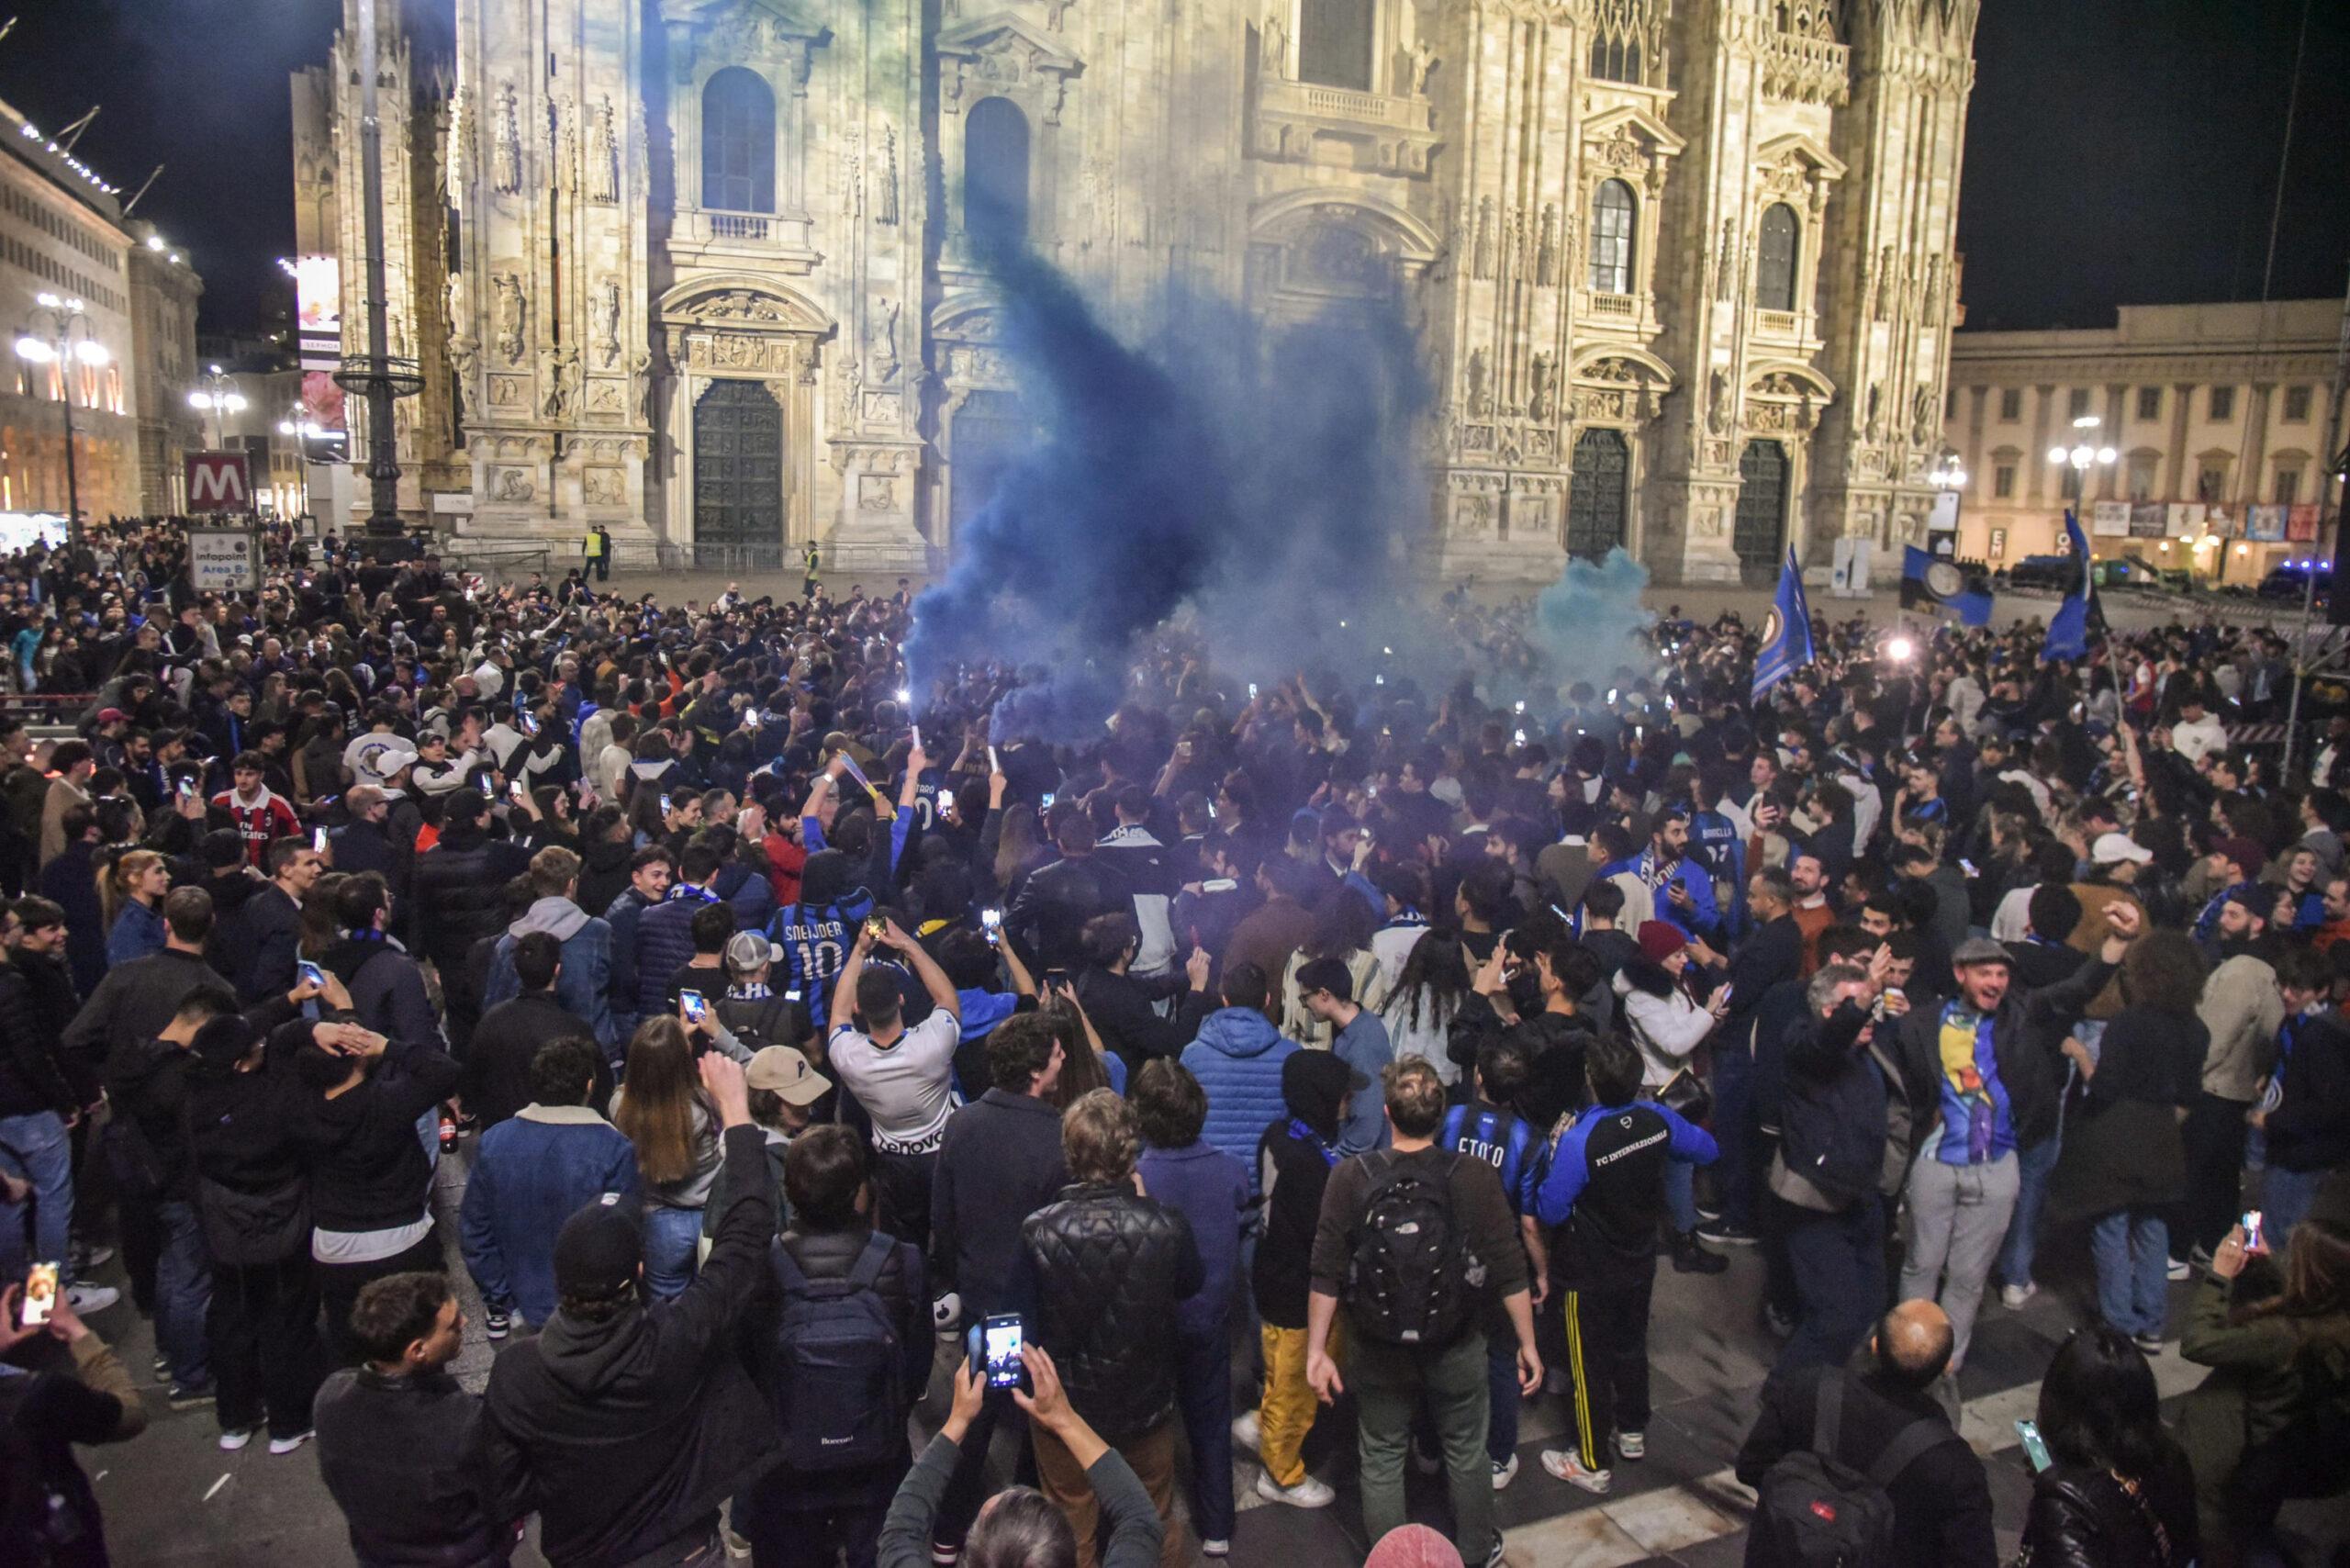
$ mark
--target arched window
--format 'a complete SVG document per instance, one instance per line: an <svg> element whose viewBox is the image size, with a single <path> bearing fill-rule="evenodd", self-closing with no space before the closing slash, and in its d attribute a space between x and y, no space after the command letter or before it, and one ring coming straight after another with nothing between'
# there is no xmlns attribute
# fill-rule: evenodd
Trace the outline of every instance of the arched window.
<svg viewBox="0 0 2350 1568"><path fill-rule="evenodd" d="M964 196L967 230L988 240L1016 243L1026 240L1029 223L1030 132L1025 116L1016 105L997 95L975 103L967 113Z"/></svg>
<svg viewBox="0 0 2350 1568"><path fill-rule="evenodd" d="M1590 286L1595 292L1626 294L1632 292L1634 252L1634 199L1629 186L1622 180L1609 179L1600 184L1595 195L1591 229L1591 263Z"/></svg>
<svg viewBox="0 0 2350 1568"><path fill-rule="evenodd" d="M701 130L702 173L701 199L704 208L736 212L767 213L774 212L775 109L772 93L762 76L744 67L729 67L713 74L703 90Z"/></svg>
<svg viewBox="0 0 2350 1568"><path fill-rule="evenodd" d="M1368 92L1371 87L1375 0L1302 0L1297 56L1299 79L1303 82Z"/></svg>
<svg viewBox="0 0 2350 1568"><path fill-rule="evenodd" d="M1785 312L1795 311L1800 239L1799 222L1791 207L1783 203L1771 206L1762 216L1760 230L1757 284L1757 298L1762 308Z"/></svg>
<svg viewBox="0 0 2350 1568"><path fill-rule="evenodd" d="M1636 84L1641 81L1641 56L1639 43L1620 33L1602 33L1595 36L1590 51L1590 73L1595 78Z"/></svg>

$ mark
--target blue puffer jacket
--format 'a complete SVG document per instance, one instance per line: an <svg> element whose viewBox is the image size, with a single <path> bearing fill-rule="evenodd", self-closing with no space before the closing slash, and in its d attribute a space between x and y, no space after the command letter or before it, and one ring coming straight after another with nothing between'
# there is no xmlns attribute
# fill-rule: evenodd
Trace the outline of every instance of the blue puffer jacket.
<svg viewBox="0 0 2350 1568"><path fill-rule="evenodd" d="M733 906L738 930L763 931L776 912L772 884L767 876L739 859L722 868L713 888L719 897Z"/></svg>
<svg viewBox="0 0 2350 1568"><path fill-rule="evenodd" d="M705 903L718 902L707 890L689 883L673 887L664 903L645 911L638 921L634 942L634 965L637 983L636 1010L639 1021L669 1014L668 985L675 973L695 956L691 927L693 917Z"/></svg>
<svg viewBox="0 0 2350 1568"><path fill-rule="evenodd" d="M1181 1051L1181 1064L1201 1082L1209 1105L1202 1140L1253 1168L1258 1143L1270 1124L1287 1115L1281 1085L1282 1063L1301 1047L1282 1036L1259 1010L1227 1006L1207 1016L1197 1038Z"/></svg>

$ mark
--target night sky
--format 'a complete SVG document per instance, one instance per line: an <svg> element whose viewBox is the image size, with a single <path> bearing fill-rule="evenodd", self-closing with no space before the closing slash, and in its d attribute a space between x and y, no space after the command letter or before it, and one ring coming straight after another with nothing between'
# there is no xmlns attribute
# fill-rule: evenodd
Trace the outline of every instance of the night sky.
<svg viewBox="0 0 2350 1568"><path fill-rule="evenodd" d="M1959 231L1970 328L2109 324L2113 304L2259 297L2301 0L1987 0L1976 40L1978 76L1970 113ZM291 290L274 261L293 248L287 73L323 60L341 0L15 0L22 19L0 46L0 93L46 129L64 125L97 101L104 110L74 150L110 182L133 190L159 161L169 165L137 211L185 247L207 283L201 322L207 332L256 329L291 312ZM2277 298L2341 295L2350 254L2350 190L2339 152L2350 140L2350 5L2315 0L2273 291ZM450 0L402 0L414 28L446 45Z"/></svg>

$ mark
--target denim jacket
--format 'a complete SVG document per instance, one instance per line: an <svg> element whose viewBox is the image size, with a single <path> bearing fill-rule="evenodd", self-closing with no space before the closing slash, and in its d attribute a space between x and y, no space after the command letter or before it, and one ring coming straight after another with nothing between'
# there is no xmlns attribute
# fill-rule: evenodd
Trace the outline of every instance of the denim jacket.
<svg viewBox="0 0 2350 1568"><path fill-rule="evenodd" d="M641 1188L633 1148L626 1137L588 1107L532 1104L485 1133L469 1177L461 1210L461 1245L465 1262L487 1305L514 1307L532 1325L543 1325L556 1307L552 1251L564 1220L606 1193L621 1193L629 1212L634 1212Z"/></svg>

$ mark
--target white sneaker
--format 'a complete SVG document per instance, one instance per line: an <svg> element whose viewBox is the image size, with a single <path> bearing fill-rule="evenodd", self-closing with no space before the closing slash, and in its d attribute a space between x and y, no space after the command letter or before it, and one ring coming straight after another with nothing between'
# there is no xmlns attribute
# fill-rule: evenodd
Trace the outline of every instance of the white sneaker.
<svg viewBox="0 0 2350 1568"><path fill-rule="evenodd" d="M273 1455L281 1456L291 1453L312 1439L315 1436L314 1428L287 1438L274 1438L269 1441L268 1451Z"/></svg>
<svg viewBox="0 0 2350 1568"><path fill-rule="evenodd" d="M1498 1492L1506 1488L1514 1479L1519 1469L1519 1458L1513 1452L1505 1462L1494 1462L1492 1467L1492 1483L1494 1490Z"/></svg>
<svg viewBox="0 0 2350 1568"><path fill-rule="evenodd" d="M1329 1506L1335 1499L1335 1492L1330 1486L1309 1474L1293 1486L1284 1487L1274 1481L1269 1473L1260 1472L1255 1485L1256 1494L1266 1500L1304 1509L1317 1509Z"/></svg>
<svg viewBox="0 0 2350 1568"><path fill-rule="evenodd" d="M119 1293L115 1287L77 1283L68 1287L67 1298L74 1314L84 1318L111 1307L119 1300Z"/></svg>
<svg viewBox="0 0 2350 1568"><path fill-rule="evenodd" d="M241 1450L250 1443L254 1434L252 1428L240 1430L224 1430L218 1435L218 1445L220 1450L233 1452Z"/></svg>
<svg viewBox="0 0 2350 1568"><path fill-rule="evenodd" d="M2002 1285L2000 1292L2000 1299L2004 1306L2010 1310L2020 1310L2037 1293L2036 1283L2010 1284Z"/></svg>
<svg viewBox="0 0 2350 1568"><path fill-rule="evenodd" d="M1541 1453L1541 1461L1546 1471L1552 1476L1596 1495L1604 1495L1609 1490L1613 1476L1608 1470L1588 1468L1574 1450L1546 1450Z"/></svg>
<svg viewBox="0 0 2350 1568"><path fill-rule="evenodd" d="M1203 1555L1210 1558L1222 1559L1228 1557L1230 1552L1230 1542L1226 1540L1203 1540L1202 1543Z"/></svg>
<svg viewBox="0 0 2350 1568"><path fill-rule="evenodd" d="M1613 1445L1617 1455L1625 1462L1639 1462L1645 1459L1645 1435L1641 1432L1618 1432L1614 1435Z"/></svg>
<svg viewBox="0 0 2350 1568"><path fill-rule="evenodd" d="M1259 1412L1252 1410L1244 1413L1233 1421L1230 1428L1232 1439L1237 1448L1253 1453L1259 1452L1261 1437Z"/></svg>
<svg viewBox="0 0 2350 1568"><path fill-rule="evenodd" d="M2189 1262L2173 1258L2166 1262L2165 1278L2170 1282L2183 1282L2193 1278L2195 1270Z"/></svg>

